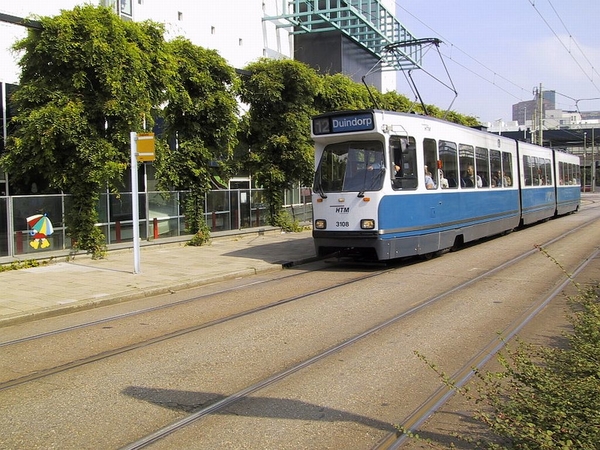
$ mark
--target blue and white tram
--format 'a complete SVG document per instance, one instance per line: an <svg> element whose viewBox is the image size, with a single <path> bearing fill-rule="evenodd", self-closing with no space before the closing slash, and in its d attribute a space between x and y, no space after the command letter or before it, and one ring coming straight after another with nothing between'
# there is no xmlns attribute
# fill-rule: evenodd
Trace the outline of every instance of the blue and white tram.
<svg viewBox="0 0 600 450"><path fill-rule="evenodd" d="M581 185L580 160L578 156L563 152L556 151L554 155L554 172L557 178L556 183L557 215L562 215L577 211L580 205Z"/></svg>
<svg viewBox="0 0 600 450"><path fill-rule="evenodd" d="M315 177L313 189L313 236L318 256L341 250L380 260L427 254L516 228L522 221L518 143L511 139L424 116L376 110L325 113L312 119L312 134L315 144ZM539 209L535 203L540 198L553 197L542 192L542 185L532 186L526 203L531 210L529 217L533 221ZM533 149L542 149L531 145L528 154L534 161L546 163L546 153L537 154Z"/></svg>
<svg viewBox="0 0 600 450"><path fill-rule="evenodd" d="M556 211L556 198L555 181L553 175L553 149L520 142L518 143L521 164L520 173L522 220L524 225L531 224L554 216Z"/></svg>

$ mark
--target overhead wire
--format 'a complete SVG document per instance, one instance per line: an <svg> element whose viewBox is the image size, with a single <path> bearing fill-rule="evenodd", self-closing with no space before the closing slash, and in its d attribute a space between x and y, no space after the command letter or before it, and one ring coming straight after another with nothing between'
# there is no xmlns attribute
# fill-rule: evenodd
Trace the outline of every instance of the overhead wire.
<svg viewBox="0 0 600 450"><path fill-rule="evenodd" d="M401 9L431 31L441 38L443 42L455 49L492 74L505 82L523 92L530 93L532 89L527 89L520 86L511 80L498 73L494 70L490 68L480 61L448 40L440 33L432 28L397 2L395 2L396 7ZM495 82L495 80L491 80L469 68L463 64L460 63L450 55L443 55L457 65L496 87L507 94L518 100L522 100L522 97L515 95Z"/></svg>
<svg viewBox="0 0 600 450"><path fill-rule="evenodd" d="M402 10L438 36L447 44L461 53L494 76L493 80L460 63L450 55L443 55L455 64L494 86L509 95L518 100L522 100L523 98L504 88L495 81L497 77L521 92L531 93L531 89L526 89L492 69L454 44L424 22L401 5L396 1L395 3L396 7ZM552 32L592 84L596 89L600 90L571 52L566 46L541 13L532 0L528 0L532 5L540 17ZM562 19L552 4L550 0L548 0L553 10L559 19L561 23L585 59L592 68L592 72L599 73L594 69L593 65L579 46L567 28ZM562 95L575 101L571 96Z"/></svg>
<svg viewBox="0 0 600 450"><path fill-rule="evenodd" d="M554 35L576 64L580 68L582 72L588 79L596 89L600 92L600 89L593 80L587 73L573 54L549 23L536 6L534 0L528 0L529 2L542 20ZM573 37L564 24L564 23L554 8L550 0L548 2L552 8L559 18L565 29L571 38ZM589 61L584 54L584 58L589 62ZM583 54L581 50L579 51Z"/></svg>

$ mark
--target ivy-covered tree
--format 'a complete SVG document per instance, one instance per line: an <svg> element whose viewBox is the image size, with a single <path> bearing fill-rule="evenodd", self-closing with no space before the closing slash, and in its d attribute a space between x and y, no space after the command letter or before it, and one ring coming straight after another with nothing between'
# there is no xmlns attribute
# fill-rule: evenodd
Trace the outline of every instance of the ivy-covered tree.
<svg viewBox="0 0 600 450"><path fill-rule="evenodd" d="M281 207L283 203L283 191L296 183L309 184L312 178L314 149L310 136L310 119L316 112L314 105L315 96L320 92L321 79L313 69L298 61L262 59L249 65L245 69L249 74L242 77L241 99L249 105L246 121L246 138L249 145L248 164L257 183L264 188L266 199L269 205L270 224L279 225Z"/></svg>
<svg viewBox="0 0 600 450"><path fill-rule="evenodd" d="M322 75L322 88L315 100L315 106L319 112L365 109L371 109L376 107L372 100L371 95L380 97L380 93L375 88L371 88L371 94L363 84L354 81L346 75L338 73L331 75Z"/></svg>
<svg viewBox="0 0 600 450"><path fill-rule="evenodd" d="M238 120L236 94L239 82L236 77L234 69L215 51L202 48L183 38L177 38L167 44L167 48L172 57L173 70L172 79L168 87L166 108L162 111L165 121L165 136L170 145L161 151L155 164L159 185L164 189L190 189L184 200L184 208L188 231L195 235L205 237L193 241L201 244L208 236L203 214L204 195L209 190L215 187L216 181L230 176L230 159L237 140L236 136Z"/></svg>
<svg viewBox="0 0 600 450"><path fill-rule="evenodd" d="M151 127L151 112L153 105L161 104L168 67L168 56L165 52L162 26L149 22L138 23L123 21L108 8L87 5L63 11L57 17L40 17L41 29L30 29L26 37L15 44L13 48L23 54L19 63L22 70L18 89L13 96L17 111L7 149L0 159L0 164L16 180L27 180L33 176L43 180L49 187L73 195L65 215L66 229L76 248L86 250L96 257L103 256L106 241L97 223L97 208L100 192L108 186L117 187L122 181L129 158L129 135L131 131L140 131L145 120Z"/></svg>

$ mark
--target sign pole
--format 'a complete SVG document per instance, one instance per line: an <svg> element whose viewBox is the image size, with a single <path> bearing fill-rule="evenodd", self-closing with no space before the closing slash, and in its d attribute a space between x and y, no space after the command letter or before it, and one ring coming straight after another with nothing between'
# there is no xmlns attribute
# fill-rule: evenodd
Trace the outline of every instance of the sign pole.
<svg viewBox="0 0 600 450"><path fill-rule="evenodd" d="M138 181L137 158L138 154L137 149L137 132L130 132L131 164L132 201L133 237L134 261L134 274L140 274L140 253L139 230L139 209L138 186Z"/></svg>

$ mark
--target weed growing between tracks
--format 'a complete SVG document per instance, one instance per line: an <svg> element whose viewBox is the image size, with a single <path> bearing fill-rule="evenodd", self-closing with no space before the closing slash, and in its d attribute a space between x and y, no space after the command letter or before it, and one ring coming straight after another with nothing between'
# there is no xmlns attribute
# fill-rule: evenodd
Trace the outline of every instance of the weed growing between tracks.
<svg viewBox="0 0 600 450"><path fill-rule="evenodd" d="M473 418L486 426L490 433L487 437L454 436L455 445L468 444L469 448L549 450L554 449L596 449L600 440L600 336L600 285L581 287L567 273L578 293L568 299L572 313L567 317L572 326L572 332L563 333L565 344L559 348L538 346L517 340L516 348L507 347L497 358L503 369L497 372L474 371L480 382L475 392L471 392L467 387L460 387L422 354L415 352L426 364L440 376L444 384L462 395L474 408ZM565 272L563 267L542 247L537 248ZM431 448L441 448L438 440L426 439Z"/></svg>

